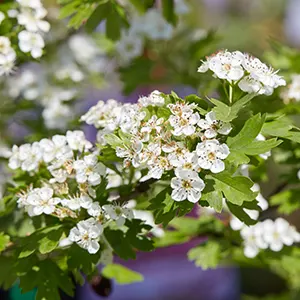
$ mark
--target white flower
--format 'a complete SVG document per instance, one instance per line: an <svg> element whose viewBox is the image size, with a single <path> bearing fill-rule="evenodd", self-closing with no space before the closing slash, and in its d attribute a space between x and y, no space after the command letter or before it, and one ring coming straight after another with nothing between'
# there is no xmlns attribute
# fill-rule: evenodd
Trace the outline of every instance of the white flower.
<svg viewBox="0 0 300 300"><path fill-rule="evenodd" d="M196 152L199 157L198 159L198 163L201 168L211 170L211 172L216 173L222 172L225 168L225 164L222 160L226 158L230 153L228 146L225 144L221 144L216 140L207 140L199 144L198 142L198 144L196 148Z"/></svg>
<svg viewBox="0 0 300 300"><path fill-rule="evenodd" d="M260 250L261 249L266 249L268 244L264 241L263 236L263 228L262 223L257 223L256 225L252 226L245 226L241 231L241 235L244 240L244 255L249 258L252 258L256 256Z"/></svg>
<svg viewBox="0 0 300 300"><path fill-rule="evenodd" d="M57 79L62 81L63 80L70 79L74 82L81 82L84 78L84 74L80 70L75 64L67 64L55 71L55 76Z"/></svg>
<svg viewBox="0 0 300 300"><path fill-rule="evenodd" d="M42 4L40 0L16 0L19 4L20 6L35 9L42 7Z"/></svg>
<svg viewBox="0 0 300 300"><path fill-rule="evenodd" d="M130 220L134 218L134 216L132 210L124 206L114 205L106 204L108 205L104 205L103 208L108 215L111 219L116 221L116 223L119 227L124 225L127 218L128 219Z"/></svg>
<svg viewBox="0 0 300 300"><path fill-rule="evenodd" d="M100 184L101 180L101 176L104 176L106 172L105 167L102 163L98 162L97 156L93 154L91 154L84 157L83 160L78 160L74 161L73 166L76 171L76 179L78 183L83 183L88 182L90 185L94 186Z"/></svg>
<svg viewBox="0 0 300 300"><path fill-rule="evenodd" d="M215 114L212 110L211 112L207 113L205 117L205 121L204 119L200 119L198 123L198 125L201 129L205 130L204 135L205 137L210 139L216 137L218 133L224 135L228 135L230 132L232 128L230 124L228 123L223 123L222 121L218 121L216 118Z"/></svg>
<svg viewBox="0 0 300 300"><path fill-rule="evenodd" d="M136 35L134 32L130 31L123 31L121 37L121 38L116 44L116 49L123 63L128 63L133 59L141 55L143 51L143 41L140 36Z"/></svg>
<svg viewBox="0 0 300 300"><path fill-rule="evenodd" d="M145 181L151 178L158 179L160 179L165 171L173 169L167 157L162 156L158 156L153 162L153 165L150 166L148 174L140 179L141 182Z"/></svg>
<svg viewBox="0 0 300 300"><path fill-rule="evenodd" d="M138 100L138 102L142 107L153 106L163 106L165 102L165 99L161 96L161 92L157 91L159 90L154 90L149 96L140 97Z"/></svg>
<svg viewBox="0 0 300 300"><path fill-rule="evenodd" d="M17 15L17 19L19 24L25 26L26 30L30 32L38 32L39 30L44 32L48 32L50 29L50 24L46 21L42 19L47 15L47 11L44 7L39 7L34 10L23 8L19 14Z"/></svg>
<svg viewBox="0 0 300 300"><path fill-rule="evenodd" d="M176 170L175 175L177 176L171 179L171 186L173 190L171 196L173 200L178 201L182 201L186 199L191 202L195 203L199 201L201 197L201 191L204 189L205 185L202 179L198 176L197 172L189 170Z"/></svg>
<svg viewBox="0 0 300 300"><path fill-rule="evenodd" d="M81 208L89 209L92 205L92 199L87 195L83 194L77 197L73 197L69 199L63 199L61 202L63 206L67 207L72 210L78 210Z"/></svg>
<svg viewBox="0 0 300 300"><path fill-rule="evenodd" d="M92 144L87 140L86 139L83 131L76 130L74 131L67 131L66 137L67 139L67 141L72 150L78 150L82 152L92 148Z"/></svg>
<svg viewBox="0 0 300 300"><path fill-rule="evenodd" d="M41 147L43 150L43 159L47 164L55 159L60 160L65 160L70 159L74 156L72 151L67 144L66 137L62 135L56 135L52 137L52 140L48 139L42 139L39 143Z"/></svg>
<svg viewBox="0 0 300 300"><path fill-rule="evenodd" d="M59 203L60 203L60 199L56 197L53 198L53 189L44 187L46 188L38 188L33 190L27 197L27 202L29 206L28 209L28 214L31 216L35 216L43 214L52 214L55 210L55 205Z"/></svg>
<svg viewBox="0 0 300 300"><path fill-rule="evenodd" d="M7 75L13 72L15 64L16 55L15 51L11 48L10 52L8 54L4 55L0 53L0 76L5 75Z"/></svg>
<svg viewBox="0 0 300 300"><path fill-rule="evenodd" d="M292 78L292 82L288 85L287 89L285 89L281 95L281 97L285 100L283 101L287 104L292 100L299 102L300 100L300 75L298 74L294 74L290 77Z"/></svg>
<svg viewBox="0 0 300 300"><path fill-rule="evenodd" d="M5 17L4 13L0 11L0 26L2 22L5 18Z"/></svg>
<svg viewBox="0 0 300 300"><path fill-rule="evenodd" d="M36 142L31 145L32 144L24 144L19 147L18 147L14 145L12 149L12 153L10 158L9 161L9 167L13 169L22 168L22 170L27 171L33 171L37 169L39 165L39 164L42 160L42 154L43 156L42 150L39 144L39 143Z"/></svg>
<svg viewBox="0 0 300 300"><path fill-rule="evenodd" d="M59 101L54 101L52 102L46 106L42 113L42 115L44 119L46 127L50 129L66 129L69 121L72 119L73 113L70 107L70 106L63 104Z"/></svg>
<svg viewBox="0 0 300 300"><path fill-rule="evenodd" d="M126 162L131 162L134 168L135 166L135 168L139 167L141 162L140 163L139 155L141 152L143 148L143 144L140 140L136 139L134 140L133 140L131 144L127 146L124 145L124 149L123 147L116 147L116 155L121 158L125 158L124 163L125 166L128 163Z"/></svg>
<svg viewBox="0 0 300 300"><path fill-rule="evenodd" d="M103 231L103 228L101 224L96 222L93 218L89 218L91 219L80 221L77 225L77 227L72 228L70 231L69 237L68 237L72 242L76 242L79 246L86 250L91 254L95 254L100 248L98 241Z"/></svg>
<svg viewBox="0 0 300 300"><path fill-rule="evenodd" d="M187 152L177 158L177 160L173 160L171 163L173 166L181 170L185 169L186 170L199 171L198 158L198 157L195 152Z"/></svg>
<svg viewBox="0 0 300 300"><path fill-rule="evenodd" d="M221 51L209 60L209 69L213 71L216 76L221 79L226 79L229 81L237 81L243 77L244 75L244 71L241 65L243 63L244 59L244 55L240 52L238 51L231 53L227 51Z"/></svg>
<svg viewBox="0 0 300 300"><path fill-rule="evenodd" d="M11 51L11 43L9 39L10 38L8 38L4 36L0 36L0 54L6 55L7 54Z"/></svg>
<svg viewBox="0 0 300 300"><path fill-rule="evenodd" d="M139 32L143 33L146 37L152 40L168 40L172 37L173 33L173 28L171 24L170 24L163 18L161 13L156 9L149 9L146 14L144 14L140 20L141 23L139 24L140 28L136 28Z"/></svg>
<svg viewBox="0 0 300 300"><path fill-rule="evenodd" d="M18 36L19 40L19 46L21 51L25 53L26 53L30 52L32 57L34 58L38 58L42 56L43 51L41 50L44 48L45 44L43 39L41 35L37 33L26 31L25 30L20 32Z"/></svg>
<svg viewBox="0 0 300 300"><path fill-rule="evenodd" d="M178 136L184 135L187 136L194 134L196 129L195 126L198 122L200 119L200 117L198 113L194 113L190 114L186 113L187 114L182 114L181 116L177 115L171 115L169 118L170 125L174 128L172 131L173 135Z"/></svg>
<svg viewBox="0 0 300 300"><path fill-rule="evenodd" d="M268 245L272 251L280 251L283 247L284 245L291 246L295 241L299 241L299 233L297 233L294 227L290 226L288 222L282 218L278 218L274 221L273 221L269 219L264 221L263 224L263 231L264 229L263 235L264 239L268 244Z"/></svg>
<svg viewBox="0 0 300 300"><path fill-rule="evenodd" d="M142 126L141 131L141 133L147 132L145 133L150 133L153 131L156 133L160 133L162 129L162 127L164 120L163 118L159 118L155 115L154 115Z"/></svg>
<svg viewBox="0 0 300 300"><path fill-rule="evenodd" d="M98 202L93 202L90 207L89 207L87 211L90 216L95 217L99 217L103 212L103 211Z"/></svg>

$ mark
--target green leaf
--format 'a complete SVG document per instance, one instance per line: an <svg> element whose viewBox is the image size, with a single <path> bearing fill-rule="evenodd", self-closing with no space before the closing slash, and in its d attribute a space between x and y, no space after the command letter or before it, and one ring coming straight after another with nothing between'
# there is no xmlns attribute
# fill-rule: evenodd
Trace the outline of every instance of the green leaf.
<svg viewBox="0 0 300 300"><path fill-rule="evenodd" d="M210 241L209 239L209 241L189 250L188 255L188 259L191 261L195 261L195 265L202 268L204 270L217 267L220 261L221 257L221 249L219 243L215 241Z"/></svg>
<svg viewBox="0 0 300 300"><path fill-rule="evenodd" d="M276 147L282 143L282 141L278 140L275 138L264 141L260 141L256 140L253 141L248 145L242 149L243 152L248 155L257 155L265 153Z"/></svg>
<svg viewBox="0 0 300 300"><path fill-rule="evenodd" d="M39 248L40 253L45 254L53 251L58 245L63 233L63 228L58 228L58 229L50 231L49 233L39 241Z"/></svg>
<svg viewBox="0 0 300 300"><path fill-rule="evenodd" d="M94 7L93 4L85 4L84 6L82 5L77 9L77 13L71 18L68 24L68 27L72 27L76 29L77 29L85 22L86 22L93 12L94 11Z"/></svg>
<svg viewBox="0 0 300 300"><path fill-rule="evenodd" d="M104 137L106 142L113 147L120 147L124 146L124 143L117 135L113 134L106 134Z"/></svg>
<svg viewBox="0 0 300 300"><path fill-rule="evenodd" d="M3 232L1 233L0 234L0 253L4 250L5 250L8 245L10 241L10 238L7 234L6 236Z"/></svg>
<svg viewBox="0 0 300 300"><path fill-rule="evenodd" d="M129 0L132 5L134 5L137 10L142 13L145 13L147 9L148 8L153 6L155 2L154 0Z"/></svg>
<svg viewBox="0 0 300 300"><path fill-rule="evenodd" d="M232 164L236 166L238 166L244 164L248 164L250 161L249 157L244 154L241 150L232 150L231 148L229 156L225 160Z"/></svg>
<svg viewBox="0 0 300 300"><path fill-rule="evenodd" d="M168 22L174 25L175 25L177 20L176 15L174 9L175 9L175 5L174 0L165 0L161 2L162 6L162 9L163 15Z"/></svg>
<svg viewBox="0 0 300 300"><path fill-rule="evenodd" d="M155 247L167 247L173 245L177 245L182 244L188 242L191 238L191 237L181 232L175 231L165 231L164 236L160 238L156 238L155 241Z"/></svg>
<svg viewBox="0 0 300 300"><path fill-rule="evenodd" d="M252 225L256 224L258 222L255 220L251 219L249 215L244 211L243 207L236 205L233 204L228 201L227 200L227 204L228 208L232 214L238 218L238 219L244 223L249 226Z"/></svg>
<svg viewBox="0 0 300 300"><path fill-rule="evenodd" d="M234 176L234 177L230 174L223 172L222 173L214 174L207 176L208 180L211 178L215 180L217 189L223 192L225 198L232 203L238 205L242 205L244 201L253 201L256 197L258 193L251 191L251 187L253 186L253 182L249 178L241 176Z"/></svg>
<svg viewBox="0 0 300 300"><path fill-rule="evenodd" d="M60 10L59 15L59 19L62 19L67 17L77 12L78 6L80 5L81 1L73 1L67 4L63 7Z"/></svg>
<svg viewBox="0 0 300 300"><path fill-rule="evenodd" d="M210 207L214 208L216 212L221 213L223 206L223 196L221 191L213 191L202 195L201 200L206 200L208 203Z"/></svg>
<svg viewBox="0 0 300 300"><path fill-rule="evenodd" d="M230 149L232 149L236 150L243 149L244 147L249 145L257 136L260 132L263 125L264 124L265 116L266 115L262 116L259 114L256 115L247 120L245 124L241 130L237 135L233 137L229 137L226 142Z"/></svg>
<svg viewBox="0 0 300 300"><path fill-rule="evenodd" d="M228 106L220 101L215 99L210 99L211 102L217 106L213 108L213 110L216 114L217 119L218 119L225 122L229 122L236 118L237 118L239 111L243 108L244 108L247 103L253 99L256 95L257 94L248 94L236 102L231 106Z"/></svg>
<svg viewBox="0 0 300 300"><path fill-rule="evenodd" d="M122 230L112 230L109 228L104 229L104 234L107 240L115 252L119 257L124 259L126 260L131 259L135 259L136 255L128 239Z"/></svg>
<svg viewBox="0 0 300 300"><path fill-rule="evenodd" d="M86 23L86 28L89 33L95 30L98 25L104 20L106 19L109 13L109 11L111 8L111 4L110 2L106 2L106 3L97 6L97 7L93 12Z"/></svg>
<svg viewBox="0 0 300 300"><path fill-rule="evenodd" d="M119 284L129 284L137 282L140 282L144 280L143 276L139 273L131 270L121 265L117 264L110 264L105 266L102 270L102 275L103 275L108 278L113 279Z"/></svg>
<svg viewBox="0 0 300 300"><path fill-rule="evenodd" d="M150 251L154 249L153 242L145 233L145 229L147 233L152 227L148 225L145 224L142 220L138 219L134 219L132 220L126 220L126 225L128 229L126 233L126 237L132 246L137 249L143 251Z"/></svg>
<svg viewBox="0 0 300 300"><path fill-rule="evenodd" d="M290 189L285 191L284 191L275 195L271 197L270 202L272 206L278 205L278 212L280 213L289 215L300 208L300 190L298 189Z"/></svg>

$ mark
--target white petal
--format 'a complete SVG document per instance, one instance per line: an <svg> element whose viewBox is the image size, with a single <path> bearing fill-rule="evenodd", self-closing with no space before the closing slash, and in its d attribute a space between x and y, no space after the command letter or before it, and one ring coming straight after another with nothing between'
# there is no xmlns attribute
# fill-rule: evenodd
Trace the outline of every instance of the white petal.
<svg viewBox="0 0 300 300"><path fill-rule="evenodd" d="M211 169L210 167L211 172L216 173L218 173L224 171L225 167L225 165L223 161L218 159L216 159L212 162Z"/></svg>
<svg viewBox="0 0 300 300"><path fill-rule="evenodd" d="M173 190L171 196L173 200L178 201L182 201L186 199L187 197L187 195L186 190L185 190L182 188L178 189Z"/></svg>
<svg viewBox="0 0 300 300"><path fill-rule="evenodd" d="M87 249L90 254L95 254L100 248L100 247L99 243L93 240L89 241L89 242L87 246Z"/></svg>

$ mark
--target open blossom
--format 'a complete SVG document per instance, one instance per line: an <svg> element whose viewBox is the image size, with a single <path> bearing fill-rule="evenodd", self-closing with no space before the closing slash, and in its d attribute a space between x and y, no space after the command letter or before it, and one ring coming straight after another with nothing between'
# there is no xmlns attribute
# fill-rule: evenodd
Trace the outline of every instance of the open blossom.
<svg viewBox="0 0 300 300"><path fill-rule="evenodd" d="M198 158L196 152L185 152L184 154L179 156L176 160L174 158L171 163L172 165L180 170L186 170L199 171ZM171 155L167 157L172 157Z"/></svg>
<svg viewBox="0 0 300 300"><path fill-rule="evenodd" d="M91 185L94 186L100 184L101 180L101 176L105 176L105 167L102 163L98 162L97 156L93 154L91 154L86 156L81 160L76 160L73 164L73 166L76 171L76 179L78 183L83 183L87 182Z"/></svg>
<svg viewBox="0 0 300 300"><path fill-rule="evenodd" d="M249 227L245 226L241 231L241 235L244 241L244 255L249 258L252 258L256 256L260 250L261 249L266 249L268 246L266 242L263 238L263 226L261 223L257 223L255 226L251 226Z"/></svg>
<svg viewBox="0 0 300 300"><path fill-rule="evenodd" d="M88 195L84 194L79 195L81 196L77 196L66 199L61 200L61 204L66 207L67 207L72 210L80 210L78 209L83 208L87 209L91 207L93 202L91 198Z"/></svg>
<svg viewBox="0 0 300 300"><path fill-rule="evenodd" d="M55 205L59 204L60 202L60 198L54 197L53 196L53 189L44 187L46 188L37 188L30 192L28 196L27 195L28 214L31 216L35 216L43 214L52 214L55 210Z"/></svg>
<svg viewBox="0 0 300 300"><path fill-rule="evenodd" d="M263 227L264 231L263 234L264 240L268 243L268 247L273 251L280 251L283 247L285 245L290 246L295 242L299 242L300 240L300 234L296 231L294 227L290 226L288 222L282 218L278 218L274 221L273 221L269 219L264 221L263 223Z"/></svg>
<svg viewBox="0 0 300 300"><path fill-rule="evenodd" d="M143 144L140 140L136 139L132 141L133 142L129 145L124 145L124 147L116 147L116 154L118 157L125 158L124 163L125 167L127 163L133 163L131 164L135 167L139 167L140 166L140 162L139 155L141 152L143 148Z"/></svg>
<svg viewBox="0 0 300 300"><path fill-rule="evenodd" d="M67 144L66 137L62 135L54 135L51 140L49 139L43 139L39 142L41 147L43 150L43 159L47 164L55 159L59 160L63 159L64 160L69 159L73 157L73 152L69 146Z"/></svg>
<svg viewBox="0 0 300 300"><path fill-rule="evenodd" d="M244 56L241 52L237 51L232 53L227 51L220 51L214 55L208 57L206 62L203 62L203 66L199 67L198 72L205 72L209 69L214 72L217 77L221 79L225 79L229 81L236 81L240 79L244 76L244 71L242 67L242 64L244 60Z"/></svg>
<svg viewBox="0 0 300 300"><path fill-rule="evenodd" d="M216 137L218 133L224 135L228 135L230 132L232 128L230 124L229 123L225 123L216 119L215 113L212 111L208 113L207 113L205 117L205 121L204 119L200 119L198 123L198 125L201 129L205 130L204 135L205 137L209 139L214 138Z"/></svg>
<svg viewBox="0 0 300 300"><path fill-rule="evenodd" d="M41 50L44 48L45 44L43 39L41 35L37 33L26 31L25 30L20 32L18 36L19 40L19 46L21 51L26 53L30 52L32 57L34 58L38 58L42 56L43 51Z"/></svg>
<svg viewBox="0 0 300 300"><path fill-rule="evenodd" d="M36 32L40 31L47 32L50 30L50 24L46 21L42 19L47 15L47 11L45 8L41 7L37 7L36 9L32 10L33 9L22 8L20 13L17 16L18 23L26 28L26 30L32 32Z"/></svg>
<svg viewBox="0 0 300 300"><path fill-rule="evenodd" d="M11 46L10 40L6 37L4 36L0 36L0 76L2 75L6 75L12 72L12 71L14 67L14 63L16 58L16 54L12 47Z"/></svg>
<svg viewBox="0 0 300 300"><path fill-rule="evenodd" d="M189 136L195 133L196 129L195 125L197 124L200 119L200 117L198 113L194 113L193 110L194 106L181 103L177 102L179 103L173 104L169 104L168 107L171 111L173 115L172 114L169 118L170 125L174 128L172 132L175 136L179 136L184 135Z"/></svg>
<svg viewBox="0 0 300 300"><path fill-rule="evenodd" d="M103 208L108 215L112 220L115 220L117 225L119 226L123 226L125 223L126 219L128 219L130 220L134 218L133 211L125 206L121 206L117 205L107 204L108 205L104 205Z"/></svg>
<svg viewBox="0 0 300 300"><path fill-rule="evenodd" d="M182 201L186 199L191 202L195 203L199 201L201 197L201 191L204 189L205 185L202 179L198 176L197 172L189 170L176 170L175 175L177 176L171 179L171 186L173 190L171 196L173 200L178 201Z"/></svg>
<svg viewBox="0 0 300 300"><path fill-rule="evenodd" d="M161 96L161 92L157 91L159 90L154 90L150 95L141 97L138 99L138 103L144 107L151 106L163 106L165 102L165 99Z"/></svg>
<svg viewBox="0 0 300 300"><path fill-rule="evenodd" d="M144 45L142 38L134 32L129 30L130 31L122 31L121 37L119 41L116 44L116 49L119 55L121 60L124 64L128 63L133 59L141 55L142 55L143 51Z"/></svg>
<svg viewBox="0 0 300 300"><path fill-rule="evenodd" d="M299 102L300 100L300 74L294 74L291 76L292 80L290 84L289 84L285 90L281 93L281 97L283 98L285 104L287 104L291 101L294 101Z"/></svg>
<svg viewBox="0 0 300 300"><path fill-rule="evenodd" d="M260 94L271 95L275 88L286 84L285 80L281 76L277 75L277 71L275 71L270 67L260 61L259 59L252 56L247 53L242 53L238 51L230 52L226 50L222 50L206 58L206 61L202 61L202 65L198 69L198 71L203 73L211 70L216 77L229 81L231 83L237 83L241 90L248 93L256 93Z"/></svg>
<svg viewBox="0 0 300 300"><path fill-rule="evenodd" d="M78 150L82 152L92 148L92 144L87 140L86 139L83 131L77 130L73 131L67 131L66 138L69 146L70 146L72 150Z"/></svg>
<svg viewBox="0 0 300 300"><path fill-rule="evenodd" d="M78 222L77 226L71 229L68 237L72 242L76 242L81 248L85 249L91 254L97 253L100 248L99 242L98 242L101 235L103 231L103 228L101 224L97 222L92 218L86 220Z"/></svg>
<svg viewBox="0 0 300 300"><path fill-rule="evenodd" d="M225 165L223 161L230 153L228 146L225 144L220 144L219 141L215 140L206 140L203 142L198 144L196 150L196 152L199 158L198 159L198 163L201 168L211 170L211 172L216 173L222 172L225 168Z"/></svg>

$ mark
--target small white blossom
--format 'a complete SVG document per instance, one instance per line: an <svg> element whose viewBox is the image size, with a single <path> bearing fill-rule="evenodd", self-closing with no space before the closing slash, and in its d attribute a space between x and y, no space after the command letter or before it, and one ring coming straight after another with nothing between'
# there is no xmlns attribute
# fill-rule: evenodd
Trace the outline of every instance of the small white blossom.
<svg viewBox="0 0 300 300"><path fill-rule="evenodd" d="M174 128L172 131L173 135L177 136L186 135L184 136L189 136L195 133L196 129L195 125L197 124L200 119L200 117L198 113L190 113L192 114L185 112L187 113L185 113L181 115L171 115L169 118L170 125Z"/></svg>
<svg viewBox="0 0 300 300"><path fill-rule="evenodd" d="M19 46L21 51L25 53L26 53L30 52L32 57L34 58L38 58L42 56L43 51L42 50L45 46L44 40L43 39L41 35L37 33L26 31L25 30L20 32L18 36L19 40Z"/></svg>
<svg viewBox="0 0 300 300"><path fill-rule="evenodd" d="M82 152L92 148L92 144L87 140L86 139L83 131L77 130L73 131L67 131L66 137L68 144L72 150L78 150Z"/></svg>
<svg viewBox="0 0 300 300"><path fill-rule="evenodd" d="M104 176L106 172L105 171L105 167L102 163L98 162L97 156L93 154L92 154L85 156L82 160L78 160L74 161L73 166L76 171L76 179L78 183L83 183L87 182L91 185L94 186L100 184L101 180L101 176Z"/></svg>
<svg viewBox="0 0 300 300"><path fill-rule="evenodd" d="M36 32L40 31L47 32L50 30L50 24L46 21L42 19L47 15L47 11L44 7L39 7L35 9L34 10L25 8L21 9L21 11L17 16L18 23L26 28L27 31L32 32Z"/></svg>
<svg viewBox="0 0 300 300"><path fill-rule="evenodd" d="M50 129L66 129L69 121L72 119L73 115L72 109L67 105L63 104L59 101L54 101L47 105L43 111L42 115L44 119L46 127Z"/></svg>
<svg viewBox="0 0 300 300"><path fill-rule="evenodd" d="M117 226L123 226L125 223L126 219L128 219L130 220L134 218L133 211L125 206L123 206L107 204L108 205L104 205L103 208L108 215L111 219L116 221Z"/></svg>
<svg viewBox="0 0 300 300"><path fill-rule="evenodd" d="M165 99L161 96L161 92L158 91L158 90L154 90L149 96L144 96L139 98L138 101L139 104L144 107L151 106L163 106L165 102Z"/></svg>
<svg viewBox="0 0 300 300"><path fill-rule="evenodd" d="M225 123L216 119L215 113L212 111L208 113L207 113L205 117L205 121L204 119L200 119L198 123L198 125L201 129L205 130L204 135L206 138L210 139L216 137L218 133L224 135L228 135L230 132L232 128L230 124L229 123Z"/></svg>
<svg viewBox="0 0 300 300"><path fill-rule="evenodd" d="M40 0L16 0L19 4L20 6L25 7L31 8L33 9L37 9L43 6L42 5L42 4Z"/></svg>
<svg viewBox="0 0 300 300"><path fill-rule="evenodd" d="M178 201L182 201L186 199L191 202L195 203L199 201L201 197L201 191L204 189L205 185L202 179L198 176L197 172L189 170L176 170L175 175L177 176L174 178L172 178L171 182L171 186L173 190L171 196L173 200Z"/></svg>
<svg viewBox="0 0 300 300"><path fill-rule="evenodd" d="M142 55L143 49L143 41L140 36L136 35L134 32L130 31L123 31L120 39L116 44L116 49L121 59L121 60L124 64L128 63L133 59L141 55Z"/></svg>
<svg viewBox="0 0 300 300"><path fill-rule="evenodd" d="M62 205L72 210L78 210L81 208L89 209L92 205L92 200L88 195L82 194L83 195L73 197L69 199L65 199L61 200Z"/></svg>
<svg viewBox="0 0 300 300"><path fill-rule="evenodd" d="M290 246L295 242L299 242L300 238L300 234L296 231L294 227L290 226L288 222L282 218L278 218L274 221L273 221L269 219L264 221L263 224L263 230L264 230L263 234L264 240L268 243L268 247L273 251L280 251L283 247L285 245Z"/></svg>
<svg viewBox="0 0 300 300"><path fill-rule="evenodd" d="M244 240L244 255L249 258L252 258L256 256L260 250L261 249L266 249L268 244L264 241L263 236L263 227L261 223L258 223L254 226L248 226L250 227L245 226L241 231L241 235Z"/></svg>
<svg viewBox="0 0 300 300"><path fill-rule="evenodd" d="M60 199L56 197L53 197L53 189L44 187L46 188L39 188L35 189L31 192L29 194L27 197L27 204L29 205L28 210L28 214L31 216L35 216L43 214L51 214L55 211L55 207L59 202L60 204Z"/></svg>
<svg viewBox="0 0 300 300"><path fill-rule="evenodd" d="M228 146L225 144L221 144L216 140L207 140L201 143L198 143L196 150L197 155L199 156L198 161L199 166L204 169L208 169L212 171L210 172L217 173L221 172L225 169L225 165L223 161L230 153Z"/></svg>
<svg viewBox="0 0 300 300"><path fill-rule="evenodd" d="M287 105L290 101L294 101L299 102L300 100L300 75L298 74L294 74L291 76L292 80L292 81L282 93L281 96L284 100L284 101Z"/></svg>
<svg viewBox="0 0 300 300"><path fill-rule="evenodd" d="M92 218L90 218L90 219L82 221L79 222L76 227L72 228L70 231L69 237L68 237L72 242L76 242L79 246L86 250L91 254L95 254L100 248L99 242L98 242L101 235L103 231L103 228L101 224L97 222Z"/></svg>

